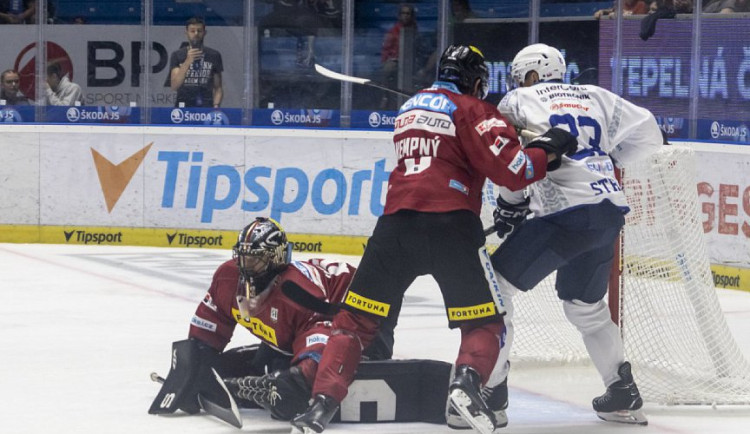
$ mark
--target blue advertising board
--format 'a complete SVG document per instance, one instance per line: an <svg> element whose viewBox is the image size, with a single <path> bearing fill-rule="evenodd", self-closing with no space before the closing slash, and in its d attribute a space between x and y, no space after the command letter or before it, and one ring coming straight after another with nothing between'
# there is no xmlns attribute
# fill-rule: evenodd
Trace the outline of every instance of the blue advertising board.
<svg viewBox="0 0 750 434"><path fill-rule="evenodd" d="M616 24L613 19L600 21L599 85L611 89L616 84L624 98L651 110L660 122L661 127L670 137L687 138L692 96L697 96L696 138L716 141L747 142L750 107L750 58L747 41L750 34L750 20L703 17L699 60L694 62L691 45L693 26L693 20L660 20L654 36L645 41L639 39L640 20L623 20L623 43L619 69L621 73L619 83L613 83L614 33ZM692 68L697 68L697 89L691 89Z"/></svg>
<svg viewBox="0 0 750 434"><path fill-rule="evenodd" d="M358 129L368 129L393 131L397 112L393 111L383 111L361 110L352 110L351 119L351 128Z"/></svg>
<svg viewBox="0 0 750 434"><path fill-rule="evenodd" d="M45 106L45 118L47 122L54 123L87 124L93 123L98 124L104 123L109 124L140 124L140 109L137 107L121 106Z"/></svg>
<svg viewBox="0 0 750 434"><path fill-rule="evenodd" d="M340 114L339 110L320 109L253 109L253 114L252 125L257 126L290 127L304 127L335 128L340 126Z"/></svg>
<svg viewBox="0 0 750 434"><path fill-rule="evenodd" d="M0 123L27 123L35 121L35 106L25 105L23 106L0 106Z"/></svg>
<svg viewBox="0 0 750 434"><path fill-rule="evenodd" d="M152 109L151 116L151 123L156 124L179 125L207 125L211 126L241 125L242 121L242 109L236 108L224 108L220 109L208 108L200 108L186 107L182 108L166 107L157 107Z"/></svg>

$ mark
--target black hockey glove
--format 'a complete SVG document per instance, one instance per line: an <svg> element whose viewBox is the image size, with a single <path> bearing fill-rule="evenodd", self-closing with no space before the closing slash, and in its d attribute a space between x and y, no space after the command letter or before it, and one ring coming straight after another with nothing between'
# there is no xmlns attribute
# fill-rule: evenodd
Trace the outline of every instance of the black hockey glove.
<svg viewBox="0 0 750 434"><path fill-rule="evenodd" d="M493 214L495 225L495 229L499 238L503 238L510 233L525 220L530 211L529 208L530 198L527 197L523 202L514 205L507 202L499 196L497 199L497 207L494 211Z"/></svg>
<svg viewBox="0 0 750 434"><path fill-rule="evenodd" d="M576 138L566 131L559 128L551 128L547 132L531 141L525 148L540 148L546 151L548 155L555 154L556 158L548 163L547 170L549 172L556 170L561 166L563 155L571 156L576 153L578 144Z"/></svg>

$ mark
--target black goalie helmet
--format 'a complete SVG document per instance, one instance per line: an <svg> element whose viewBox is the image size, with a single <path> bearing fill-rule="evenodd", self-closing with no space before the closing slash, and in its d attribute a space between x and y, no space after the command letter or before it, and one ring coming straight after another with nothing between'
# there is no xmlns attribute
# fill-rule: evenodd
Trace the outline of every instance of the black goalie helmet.
<svg viewBox="0 0 750 434"><path fill-rule="evenodd" d="M463 94L472 94L477 79L480 79L480 100L487 97L489 85L489 71L484 61L484 57L480 50L473 46L457 45L451 45L443 53L439 63L438 74L438 80L454 83Z"/></svg>
<svg viewBox="0 0 750 434"><path fill-rule="evenodd" d="M290 262L291 254L291 246L288 242L286 234L279 224L271 218L259 217L242 229L239 234L237 243L233 246L233 257L239 268L240 272L246 281L258 280L274 274Z"/></svg>

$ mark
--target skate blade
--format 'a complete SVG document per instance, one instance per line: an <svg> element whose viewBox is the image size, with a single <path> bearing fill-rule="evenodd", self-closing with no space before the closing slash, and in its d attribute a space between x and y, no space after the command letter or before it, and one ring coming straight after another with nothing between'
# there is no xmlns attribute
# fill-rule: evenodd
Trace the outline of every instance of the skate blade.
<svg viewBox="0 0 750 434"><path fill-rule="evenodd" d="M646 426L649 423L645 415L641 409L638 410L625 410L613 412L596 412L597 416L604 421L620 423L640 425Z"/></svg>
<svg viewBox="0 0 750 434"><path fill-rule="evenodd" d="M489 416L481 412L473 414L469 408L472 404L472 400L465 392L460 389L455 389L450 392L450 402L454 409L462 416L464 421L468 423L475 430L482 434L491 434L495 431L495 426Z"/></svg>
<svg viewBox="0 0 750 434"><path fill-rule="evenodd" d="M315 431L310 428L304 427L306 428L301 428L294 426L291 429L291 430L290 434L316 434Z"/></svg>

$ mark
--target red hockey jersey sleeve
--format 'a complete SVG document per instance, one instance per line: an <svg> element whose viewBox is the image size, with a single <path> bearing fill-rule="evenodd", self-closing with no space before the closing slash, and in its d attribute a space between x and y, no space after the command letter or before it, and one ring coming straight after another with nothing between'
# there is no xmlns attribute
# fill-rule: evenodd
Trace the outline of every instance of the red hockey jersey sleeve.
<svg viewBox="0 0 750 434"><path fill-rule="evenodd" d="M222 352L230 340L237 322L232 314L232 308L236 306L236 296L239 277L239 270L232 259L222 264L215 272L207 294L198 306L190 324L189 337L198 339L203 342Z"/></svg>

